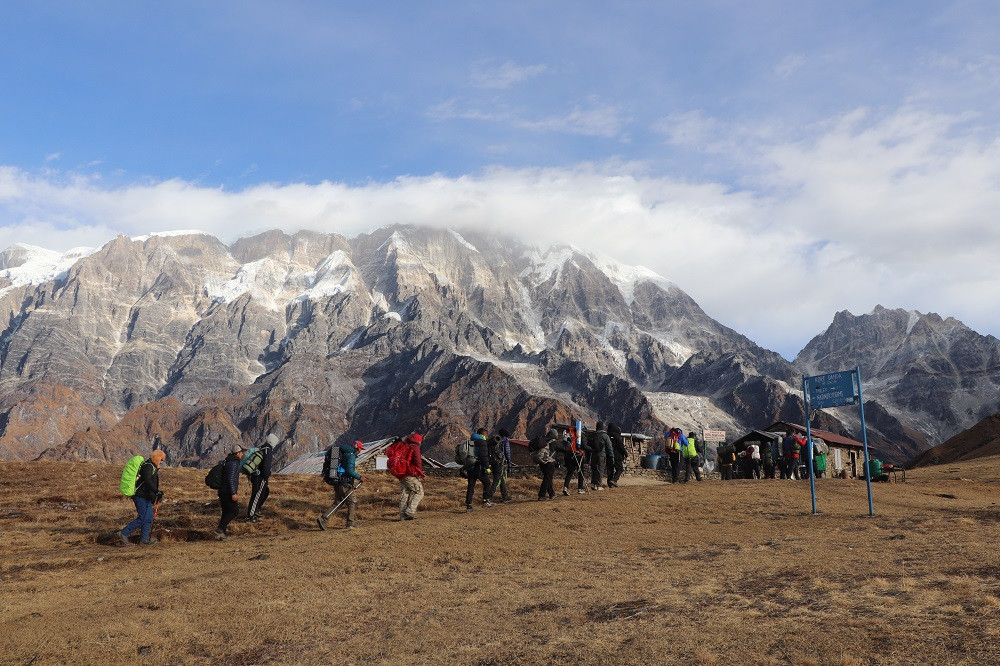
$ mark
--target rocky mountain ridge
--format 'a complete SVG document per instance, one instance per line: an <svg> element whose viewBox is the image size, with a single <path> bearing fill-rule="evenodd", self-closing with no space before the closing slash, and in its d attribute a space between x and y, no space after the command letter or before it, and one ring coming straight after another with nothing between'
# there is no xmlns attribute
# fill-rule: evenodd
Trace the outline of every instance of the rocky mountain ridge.
<svg viewBox="0 0 1000 666"><path fill-rule="evenodd" d="M343 439L369 439L417 430L425 434L430 450L446 460L454 443L479 426L533 434L555 419L613 420L629 430L659 434L666 425L736 431L782 419L802 420L799 368L821 368L836 362L836 345L862 347L862 341L832 329L809 345L794 365L707 316L677 285L641 267L629 267L571 246L542 250L512 239L477 233L395 226L348 239L337 234L268 232L227 245L209 235L189 231L113 240L98 250L80 248L64 255L18 245L0 254L0 302L9 322L0 335L0 459L87 458L118 460L145 449L158 436L175 464L212 463L234 440L250 444L272 431L280 434L279 463ZM871 406L875 444L917 449L931 442L909 423L925 415L914 402L899 406L889 381ZM850 435L850 416L820 414L818 424Z"/></svg>

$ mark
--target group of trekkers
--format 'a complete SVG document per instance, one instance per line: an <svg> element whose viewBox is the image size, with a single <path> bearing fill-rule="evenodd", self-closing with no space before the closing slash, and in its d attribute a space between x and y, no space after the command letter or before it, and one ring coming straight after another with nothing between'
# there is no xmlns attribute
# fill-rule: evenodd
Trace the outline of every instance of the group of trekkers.
<svg viewBox="0 0 1000 666"><path fill-rule="evenodd" d="M737 451L733 444L722 444L717 449L717 461L722 480L732 480L736 478L755 479L809 479L808 469L809 451L806 437L800 434L787 433L780 441L776 439L761 443L749 442L742 451ZM827 468L827 453L814 444L813 449L813 470L816 478L824 478Z"/></svg>
<svg viewBox="0 0 1000 666"><path fill-rule="evenodd" d="M578 440L575 430L562 426L550 427L544 435L531 441L528 448L541 473L538 500L550 500L556 497L554 482L557 467L560 461L566 470L562 494L569 496L572 480L576 478L576 492L580 494L617 487L628 454L620 428L613 423L597 422L595 430ZM244 521L254 523L259 521L263 504L268 499L274 447L280 442L272 432L259 448L248 449L234 443L225 459L212 468L206 476L206 484L217 491L221 517L213 533L217 540L228 540L229 525L240 513L239 496L240 476L246 474L252 487ZM482 506L492 507L497 493L501 502L511 502L508 481L512 466L510 433L502 428L490 438L486 429L480 428L459 449L466 451L460 473L467 481L465 508L471 512L477 484L482 486ZM122 492L132 498L137 511L137 517L116 534L122 545L133 545L129 537L137 530L141 531L140 543L146 545L156 543L150 532L161 498L157 472L167 456L162 449L157 449L144 461L138 455L128 485L125 478L129 474L130 466L123 473ZM335 489L333 503L316 522L325 531L327 520L344 506L347 529L358 526L356 490L365 482L356 465L364 444L356 442L331 446L327 451L322 477ZM418 432L396 439L386 450L388 471L400 481L399 520L413 520L423 496L422 437Z"/></svg>
<svg viewBox="0 0 1000 666"><path fill-rule="evenodd" d="M544 436L531 440L528 446L533 461L538 465L541 477L537 500L555 500L555 475L560 462L565 469L562 495L569 496L572 482L576 478L576 492L583 495L588 491L585 485L585 469L589 472L589 490L599 491L616 487L624 469L624 461L628 454L620 428L613 423L598 421L594 430L578 440L575 429L562 426L548 428ZM512 468L510 433L502 428L493 436L488 438L486 429L481 428L472 435L469 442L457 446L456 461L462 466L460 473L467 481L465 501L466 511L472 511L477 484L482 487L482 503L484 507L492 507L498 502L508 502L511 498L506 484ZM498 490L501 498L495 500Z"/></svg>

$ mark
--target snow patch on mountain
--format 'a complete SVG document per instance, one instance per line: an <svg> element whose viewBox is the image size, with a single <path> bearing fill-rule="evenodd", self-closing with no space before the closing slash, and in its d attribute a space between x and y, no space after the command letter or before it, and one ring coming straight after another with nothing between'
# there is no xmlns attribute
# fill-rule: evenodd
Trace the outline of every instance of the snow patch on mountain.
<svg viewBox="0 0 1000 666"><path fill-rule="evenodd" d="M130 240L134 242L145 242L154 237L173 237L191 235L195 235L212 236L212 234L198 230L177 230L175 231L167 231L155 232L141 236L131 237Z"/></svg>
<svg viewBox="0 0 1000 666"><path fill-rule="evenodd" d="M278 309L275 297L284 284L287 271L272 258L265 258L244 264L231 279L224 281L214 277L209 277L205 285L205 294L215 300L229 303L249 292L255 301L272 309Z"/></svg>
<svg viewBox="0 0 1000 666"><path fill-rule="evenodd" d="M352 282L355 276L354 266L343 251L337 250L326 258L316 270L303 274L300 279L304 279L311 287L291 300L301 301L308 300L320 300L353 290Z"/></svg>
<svg viewBox="0 0 1000 666"><path fill-rule="evenodd" d="M460 244L478 254L479 250L471 244L458 232L452 229L448 229L448 231Z"/></svg>
<svg viewBox="0 0 1000 666"><path fill-rule="evenodd" d="M98 248L82 247L74 248L63 253L25 244L15 244L0 253L0 277L10 279L10 284L0 291L0 296L15 288L30 285L42 284L53 280L65 278L70 268L79 260L96 252Z"/></svg>
<svg viewBox="0 0 1000 666"><path fill-rule="evenodd" d="M912 309L909 313L909 317L906 328L906 334L909 335L916 324L920 319L920 313Z"/></svg>
<svg viewBox="0 0 1000 666"><path fill-rule="evenodd" d="M635 287L642 282L650 282L658 286L665 291L675 287L674 283L651 270L642 266L629 266L616 261L606 255L596 252L584 252L577 250L582 253L617 286L623 297L629 305L633 304Z"/></svg>

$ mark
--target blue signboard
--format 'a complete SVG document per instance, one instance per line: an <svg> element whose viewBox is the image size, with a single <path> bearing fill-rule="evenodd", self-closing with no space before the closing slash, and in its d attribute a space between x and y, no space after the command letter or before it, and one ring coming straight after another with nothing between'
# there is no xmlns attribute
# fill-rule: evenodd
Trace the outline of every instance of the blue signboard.
<svg viewBox="0 0 1000 666"><path fill-rule="evenodd" d="M844 371L835 373L805 378L807 379L810 408L817 409L840 406L858 403L858 392L856 388L854 371Z"/></svg>

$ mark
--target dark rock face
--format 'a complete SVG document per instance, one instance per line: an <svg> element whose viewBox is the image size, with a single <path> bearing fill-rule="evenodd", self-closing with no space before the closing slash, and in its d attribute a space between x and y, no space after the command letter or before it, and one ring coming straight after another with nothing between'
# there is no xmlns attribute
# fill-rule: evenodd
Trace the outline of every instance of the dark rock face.
<svg viewBox="0 0 1000 666"><path fill-rule="evenodd" d="M611 420L627 431L660 434L668 421L685 429L758 427L776 420L802 421L801 377L792 364L712 319L678 287L644 269L564 246L543 251L503 237L395 226L349 239L333 234L267 232L226 246L211 236L196 233L117 239L79 260L56 279L33 285L0 284L0 307L6 309L8 325L0 334L0 458L50 457L122 460L160 440L172 464L209 465L234 443L257 444L271 431L278 435L277 465L339 441L422 432L429 454L449 461L453 446L476 428L505 428L525 438L540 434L550 422ZM840 313L829 331L812 342L796 362L802 368L836 367L855 354L873 358L872 377L888 378L872 391L878 436L914 448L934 441L920 439L920 420L957 424L987 409L986 400L956 399L956 393L983 394L996 383L997 348L956 322L928 316L911 323L909 314L879 310L867 319ZM0 254L0 269L30 262L30 252L22 248ZM831 412L828 429L851 430L850 417Z"/></svg>
<svg viewBox="0 0 1000 666"><path fill-rule="evenodd" d="M880 447L898 459L905 459L971 426L983 418L1000 410L1000 341L993 337L979 335L954 319L902 310L888 310L878 305L872 313L856 317L847 312L838 313L827 331L813 339L795 359L795 366L805 374L822 374L860 367L866 404L866 420Z"/></svg>

